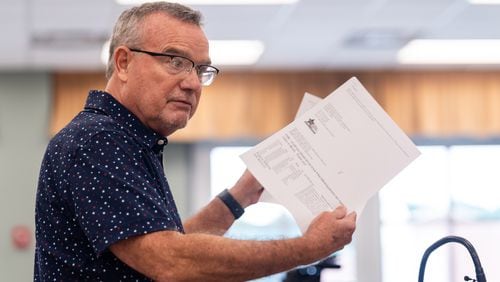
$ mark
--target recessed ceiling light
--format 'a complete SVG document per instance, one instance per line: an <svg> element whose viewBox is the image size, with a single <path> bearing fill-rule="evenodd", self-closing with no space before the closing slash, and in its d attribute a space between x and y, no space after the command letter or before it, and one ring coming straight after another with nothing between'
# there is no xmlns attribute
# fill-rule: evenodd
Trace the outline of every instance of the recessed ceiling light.
<svg viewBox="0 0 500 282"><path fill-rule="evenodd" d="M462 40L425 40L419 39L410 42L398 52L398 61L403 64L500 64L500 40L496 39Z"/></svg>
<svg viewBox="0 0 500 282"><path fill-rule="evenodd" d="M186 5L271 5L292 4L297 2L300 0L179 0L175 2ZM116 0L117 4L128 5L133 5L140 4L148 2L152 2L154 1L136 0Z"/></svg>
<svg viewBox="0 0 500 282"><path fill-rule="evenodd" d="M213 65L248 65L255 64L258 60L264 50L264 45L261 41L255 40L211 40L209 44L210 44L210 55Z"/></svg>
<svg viewBox="0 0 500 282"><path fill-rule="evenodd" d="M354 31L344 40L344 44L349 48L358 48L381 49L398 49L408 42L413 35L398 29L362 29L360 30Z"/></svg>

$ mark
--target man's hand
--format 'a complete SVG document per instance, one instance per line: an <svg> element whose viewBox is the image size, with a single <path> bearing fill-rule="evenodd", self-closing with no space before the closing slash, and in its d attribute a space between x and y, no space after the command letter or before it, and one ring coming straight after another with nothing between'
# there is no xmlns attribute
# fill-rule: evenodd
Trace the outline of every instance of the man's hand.
<svg viewBox="0 0 500 282"><path fill-rule="evenodd" d="M326 252L322 255L327 256L334 252L339 250L351 242L353 233L356 227L356 213L352 212L348 214L346 208L343 206L339 206L334 211L328 212L324 212L318 215L311 223L303 237L309 242L311 247L316 251L324 250L322 251Z"/></svg>
<svg viewBox="0 0 500 282"><path fill-rule="evenodd" d="M250 205L255 204L259 199L264 189L262 186L248 170L246 170L234 186L230 191L231 195L239 202L241 206L245 208Z"/></svg>

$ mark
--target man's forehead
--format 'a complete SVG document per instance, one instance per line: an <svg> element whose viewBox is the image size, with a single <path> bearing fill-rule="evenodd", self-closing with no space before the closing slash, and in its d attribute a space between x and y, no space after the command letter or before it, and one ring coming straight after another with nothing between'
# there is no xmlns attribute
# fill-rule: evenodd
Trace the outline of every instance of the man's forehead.
<svg viewBox="0 0 500 282"><path fill-rule="evenodd" d="M199 63L205 64L210 63L209 54L209 43L201 27L195 24L184 22L167 15L159 14L152 14L143 23L144 27L143 34L143 43L149 48L154 48L156 52L171 53L187 57Z"/></svg>
<svg viewBox="0 0 500 282"><path fill-rule="evenodd" d="M182 44L184 42L187 44L194 43L202 48L208 48L208 40L207 40L204 32L200 26L188 22L184 22L167 15L150 15L143 23L144 32L143 35L144 39L158 43L168 44L166 42L178 42Z"/></svg>

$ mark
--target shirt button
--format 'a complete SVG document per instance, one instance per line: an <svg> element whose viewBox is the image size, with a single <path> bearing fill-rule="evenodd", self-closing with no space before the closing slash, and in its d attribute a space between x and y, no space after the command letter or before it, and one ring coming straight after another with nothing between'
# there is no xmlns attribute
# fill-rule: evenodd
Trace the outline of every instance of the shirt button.
<svg viewBox="0 0 500 282"><path fill-rule="evenodd" d="M157 142L158 145L164 145L165 144L165 140L161 139L160 138Z"/></svg>

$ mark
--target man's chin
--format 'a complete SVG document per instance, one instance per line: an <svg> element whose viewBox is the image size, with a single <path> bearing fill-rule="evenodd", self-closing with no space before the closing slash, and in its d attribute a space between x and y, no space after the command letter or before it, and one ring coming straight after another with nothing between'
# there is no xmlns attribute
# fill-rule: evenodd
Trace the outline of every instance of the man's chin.
<svg viewBox="0 0 500 282"><path fill-rule="evenodd" d="M167 136L173 133L178 130L182 129L186 127L188 123L188 119L184 119L186 120L177 120L173 122L171 121L162 123L161 131L160 133L165 136Z"/></svg>

